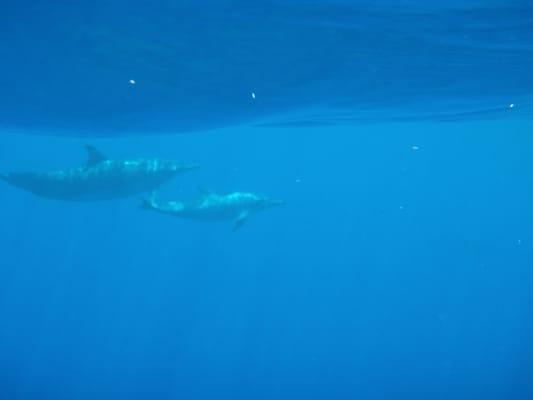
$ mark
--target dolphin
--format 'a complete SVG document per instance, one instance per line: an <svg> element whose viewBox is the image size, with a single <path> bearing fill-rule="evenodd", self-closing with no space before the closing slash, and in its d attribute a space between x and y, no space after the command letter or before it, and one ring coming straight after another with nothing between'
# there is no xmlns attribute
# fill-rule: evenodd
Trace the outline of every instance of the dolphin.
<svg viewBox="0 0 533 400"><path fill-rule="evenodd" d="M141 208L148 210L153 210L160 213L187 219L210 221L230 220L234 221L234 230L241 228L251 214L265 209L284 204L283 201L270 199L264 196L258 194L247 192L234 192L226 194L220 194L203 189L201 189L203 195L191 202L169 201L160 202L156 198L155 192L150 199L143 202Z"/></svg>
<svg viewBox="0 0 533 400"><path fill-rule="evenodd" d="M42 197L67 201L89 201L114 199L126 197L152 191L179 173L199 168L197 165L180 163L175 161L158 159L136 159L114 160L108 158L93 146L85 145L88 156L86 164L76 167L62 170L47 172L14 172L0 175L1 179L12 185L23 189Z"/></svg>

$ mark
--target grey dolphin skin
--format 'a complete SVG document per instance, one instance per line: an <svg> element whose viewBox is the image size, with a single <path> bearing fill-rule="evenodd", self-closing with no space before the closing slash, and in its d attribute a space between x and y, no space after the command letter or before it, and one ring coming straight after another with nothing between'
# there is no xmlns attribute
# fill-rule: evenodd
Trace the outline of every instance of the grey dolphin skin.
<svg viewBox="0 0 533 400"><path fill-rule="evenodd" d="M49 172L16 172L0 175L1 179L12 185L23 189L43 197L68 201L83 201L106 200L126 197L152 191L181 172L192 170L199 166L180 163L171 160L151 159L137 159L115 160L109 159L95 148L87 144L88 162L84 165L68 169Z"/></svg>
<svg viewBox="0 0 533 400"><path fill-rule="evenodd" d="M263 196L254 193L244 192L236 192L225 194L219 194L212 192L203 190L203 195L195 201L189 202L170 201L160 202L156 200L154 195L150 200L145 200L142 205L142 208L173 216L189 219L209 221L231 220L234 221L234 230L239 229L246 221L248 217L252 214L265 209L284 204L284 202L279 200L273 200Z"/></svg>

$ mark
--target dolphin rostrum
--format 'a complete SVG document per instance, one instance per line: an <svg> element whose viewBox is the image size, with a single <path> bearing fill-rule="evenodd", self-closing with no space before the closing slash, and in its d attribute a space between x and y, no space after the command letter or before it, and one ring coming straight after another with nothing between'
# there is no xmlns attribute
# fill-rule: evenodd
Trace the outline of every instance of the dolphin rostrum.
<svg viewBox="0 0 533 400"><path fill-rule="evenodd" d="M152 191L181 172L198 168L198 166L181 163L169 160L155 159L137 159L115 160L109 159L92 146L86 145L88 160L86 164L78 167L49 172L16 172L0 175L0 178L14 186L21 188L43 197L68 201L83 201L115 199Z"/></svg>
<svg viewBox="0 0 533 400"><path fill-rule="evenodd" d="M154 194L149 200L144 201L141 207L148 210L153 210L157 212L174 216L189 219L209 221L230 220L234 221L234 230L239 229L246 221L250 214L285 203L283 201L270 199L258 194L247 192L234 192L226 194L220 194L202 189L202 196L191 202L167 201L163 202L157 201Z"/></svg>

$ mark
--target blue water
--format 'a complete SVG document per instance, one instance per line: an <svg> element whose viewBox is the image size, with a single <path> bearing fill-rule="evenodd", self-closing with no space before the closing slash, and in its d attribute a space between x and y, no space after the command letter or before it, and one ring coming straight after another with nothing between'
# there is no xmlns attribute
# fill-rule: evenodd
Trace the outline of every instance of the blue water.
<svg viewBox="0 0 533 400"><path fill-rule="evenodd" d="M235 233L230 222L190 222L138 209L144 195L115 201L76 203L47 200L0 182L0 399L509 399L533 399L533 151L532 122L533 8L522 1L376 2L353 1L231 2L127 2L22 1L8 5L0 17L2 63L0 67L0 172L55 170L85 163L84 143L91 143L112 158L159 157L198 163L202 169L177 177L160 190L161 198L187 200L199 195L198 187L221 191L254 191L287 201L287 205L253 216Z"/></svg>

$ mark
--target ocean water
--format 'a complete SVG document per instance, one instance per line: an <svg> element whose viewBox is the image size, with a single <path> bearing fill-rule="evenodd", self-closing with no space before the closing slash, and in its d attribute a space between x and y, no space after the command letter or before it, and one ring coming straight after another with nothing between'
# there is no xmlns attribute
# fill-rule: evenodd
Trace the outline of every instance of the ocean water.
<svg viewBox="0 0 533 400"><path fill-rule="evenodd" d="M0 172L58 170L86 163L85 144L91 144L113 159L159 157L200 164L201 169L178 176L159 189L161 199L191 200L207 189L219 192L251 191L286 201L283 206L254 215L236 232L230 222L184 220L140 209L149 193L111 201L73 202L45 199L0 181L0 400L53 399L533 399L533 77L533 7L528 1L313 1L309 0L244 2L122 1L65 2L56 0L7 3L0 17Z"/></svg>

